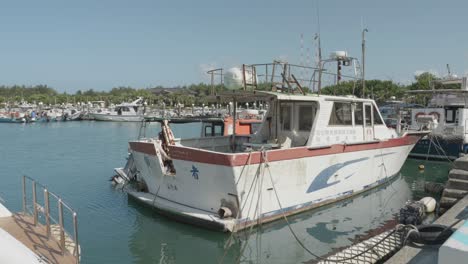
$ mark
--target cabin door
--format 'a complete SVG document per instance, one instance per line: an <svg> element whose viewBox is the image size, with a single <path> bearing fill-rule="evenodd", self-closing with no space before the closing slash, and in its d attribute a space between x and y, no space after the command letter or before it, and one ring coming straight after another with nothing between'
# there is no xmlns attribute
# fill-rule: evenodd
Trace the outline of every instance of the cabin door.
<svg viewBox="0 0 468 264"><path fill-rule="evenodd" d="M372 108L372 104L368 103L364 103L364 140L368 141L369 140L374 140L374 121Z"/></svg>

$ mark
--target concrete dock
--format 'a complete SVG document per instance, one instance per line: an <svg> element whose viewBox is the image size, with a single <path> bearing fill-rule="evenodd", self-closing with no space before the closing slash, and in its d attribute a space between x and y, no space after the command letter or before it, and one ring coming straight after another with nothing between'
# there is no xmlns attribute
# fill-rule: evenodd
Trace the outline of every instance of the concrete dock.
<svg viewBox="0 0 468 264"><path fill-rule="evenodd" d="M440 201L440 205L441 213L446 211L455 204L462 198L468 194L468 156L463 156L454 161L453 165L453 169L449 172L448 179Z"/></svg>
<svg viewBox="0 0 468 264"><path fill-rule="evenodd" d="M425 264L438 263L438 257L439 249L441 245L426 245L419 247L410 245L406 245L401 249L392 257L384 263L391 264L399 264L403 263L420 264ZM433 223L449 226L461 219L468 219L468 195L466 195L456 203L446 212ZM456 229L463 225L463 220L453 227Z"/></svg>

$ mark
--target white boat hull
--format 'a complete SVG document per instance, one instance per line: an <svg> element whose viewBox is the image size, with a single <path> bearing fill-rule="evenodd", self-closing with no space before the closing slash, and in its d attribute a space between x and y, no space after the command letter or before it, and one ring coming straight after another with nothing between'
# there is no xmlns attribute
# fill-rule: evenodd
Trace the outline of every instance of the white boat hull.
<svg viewBox="0 0 468 264"><path fill-rule="evenodd" d="M120 115L104 114L94 113L90 113L91 118L98 121L106 121L125 122L139 122L143 121L144 117L141 115Z"/></svg>
<svg viewBox="0 0 468 264"><path fill-rule="evenodd" d="M175 176L166 174L157 142L129 142L136 168L139 172L138 179L146 183L148 192L130 191L131 195L140 200L163 211L187 220L193 223L193 219L199 220L202 225L226 231L237 231L256 224L260 221L264 223L289 215L297 213L352 196L382 184L398 173L407 157L420 135L413 135L381 142L375 142L351 145L335 145L321 149L310 149L306 147L260 152L228 154L179 146L171 146L171 155L176 172ZM230 209L232 213L231 217L220 218L219 211L221 207Z"/></svg>

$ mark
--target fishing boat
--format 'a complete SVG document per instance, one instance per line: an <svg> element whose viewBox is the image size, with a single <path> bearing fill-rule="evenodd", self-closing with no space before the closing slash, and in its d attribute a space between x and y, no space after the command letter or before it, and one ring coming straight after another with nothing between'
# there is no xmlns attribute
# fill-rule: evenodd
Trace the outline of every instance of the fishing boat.
<svg viewBox="0 0 468 264"><path fill-rule="evenodd" d="M80 263L80 257L81 251L78 241L78 231L77 214L61 198L33 179L23 175L23 211L14 213L7 209L4 204L0 203L0 245L2 249L0 252L0 263L19 264L27 263L34 264L46 263L75 264ZM73 235L68 234L64 225L64 220L73 222ZM44 197L44 200L40 199L35 191L39 191L40 195ZM67 219L70 214L72 219ZM32 190L31 194L26 190Z"/></svg>
<svg viewBox="0 0 468 264"><path fill-rule="evenodd" d="M414 129L430 129L431 133L419 141L410 153L410 157L448 160L454 160L459 157L461 153L468 154L467 120L468 122L468 104L466 100L468 93L467 77L461 78L450 78L433 81L431 90L424 90L410 91L411 93L432 95L432 98L426 107L411 109L411 123ZM453 89L446 89L443 87L448 87Z"/></svg>
<svg viewBox="0 0 468 264"><path fill-rule="evenodd" d="M99 121L107 121L130 122L139 122L143 121L144 117L144 112L140 111L143 106L143 98L139 98L131 103L123 103L119 105L116 105L114 109L110 110L102 110L99 112L94 112L89 114L90 118Z"/></svg>
<svg viewBox="0 0 468 264"><path fill-rule="evenodd" d="M237 135L235 130L231 136L218 137L215 141L209 138L183 139L175 138L167 121L161 121L161 131L158 138L145 138L129 142L129 159L123 172L128 183L125 189L130 196L155 208L162 213L188 223L222 231L233 232L278 219L350 197L380 185L398 173L412 148L427 131L406 131L401 134L385 125L375 102L370 99L362 99L351 96L328 96L317 93L305 93L293 75L291 80L282 73L283 80L286 84L279 89L274 85L270 91L249 90L245 89L248 78L255 78L255 69L248 72L244 68L225 72L225 82L232 91L220 94L215 98L232 102L248 101L263 101L270 106L258 131L253 135ZM291 88L292 79L296 84L295 89Z"/></svg>
<svg viewBox="0 0 468 264"><path fill-rule="evenodd" d="M5 113L0 113L0 123L26 123L27 121L27 120L24 113L16 112L3 112Z"/></svg>
<svg viewBox="0 0 468 264"><path fill-rule="evenodd" d="M72 109L64 109L63 120L64 121L76 121L81 120L82 114L83 116L83 111L78 110L74 108L70 108Z"/></svg>

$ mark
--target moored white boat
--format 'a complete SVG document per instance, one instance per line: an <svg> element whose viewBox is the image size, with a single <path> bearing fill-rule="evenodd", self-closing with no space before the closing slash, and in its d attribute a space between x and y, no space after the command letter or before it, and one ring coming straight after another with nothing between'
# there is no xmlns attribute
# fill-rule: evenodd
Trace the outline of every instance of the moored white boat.
<svg viewBox="0 0 468 264"><path fill-rule="evenodd" d="M421 93L431 94L432 98L427 107L422 107L411 109L411 124L415 129L419 129L423 128L431 130L431 133L416 144L415 148L411 151L410 156L418 158L426 158L446 160L454 160L461 155L468 153L468 139L467 135L468 109L468 104L464 98L468 92L468 84L467 77L461 78L451 78L434 81L432 83L433 89L427 90L411 91L412 93L423 94ZM457 89L443 89L446 87L453 87L454 85L458 86ZM436 84L442 87L442 89L435 89Z"/></svg>
<svg viewBox="0 0 468 264"><path fill-rule="evenodd" d="M293 94L289 92L259 91L226 93L229 101L245 99L268 102L269 108L258 133L248 136L233 135L215 138L175 139L167 122L162 122L160 137L130 141L130 156L126 168L118 170L123 179L136 183L125 188L130 195L168 215L189 223L219 230L235 232L257 224L271 221L352 196L377 186L398 173L412 148L426 132L407 132L400 134L385 125L374 101L370 99L361 99L351 96L327 96L316 94Z"/></svg>
<svg viewBox="0 0 468 264"><path fill-rule="evenodd" d="M144 113L139 110L143 106L142 101L144 99L140 98L130 103L125 103L115 106L114 110L89 113L89 116L93 119L99 121L108 121L129 122L139 122L143 121L144 117Z"/></svg>

